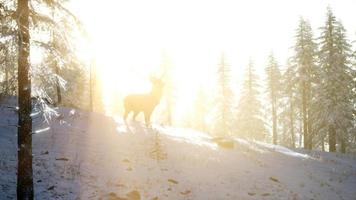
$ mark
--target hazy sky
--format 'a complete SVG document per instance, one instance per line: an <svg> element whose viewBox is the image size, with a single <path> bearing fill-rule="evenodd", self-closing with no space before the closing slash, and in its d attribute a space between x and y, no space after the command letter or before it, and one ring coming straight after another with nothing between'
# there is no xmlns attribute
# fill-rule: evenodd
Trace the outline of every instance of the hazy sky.
<svg viewBox="0 0 356 200"><path fill-rule="evenodd" d="M317 37L319 33L318 28L324 24L327 6L329 5L338 19L341 19L349 34L349 39L356 40L356 0L248 0L242 1L234 0L206 0L202 1L192 0L179 0L174 1L166 0L129 0L76 0L71 3L72 10L82 19L93 39L98 65L103 71L111 71L106 75L107 79L126 82L145 79L149 73L159 73L158 68L160 64L162 51L166 52L176 70L175 73L181 90L190 90L200 84L207 85L211 82L221 53L225 52L229 64L233 71L234 85L241 81L243 70L247 64L250 57L254 60L256 68L261 72L265 66L267 56L273 51L281 65L284 65L289 54L299 17L303 17L309 20ZM135 81L138 83L130 88L127 84L117 84L118 90L124 93L133 90L139 90L146 82ZM120 85L127 86L120 89Z"/></svg>

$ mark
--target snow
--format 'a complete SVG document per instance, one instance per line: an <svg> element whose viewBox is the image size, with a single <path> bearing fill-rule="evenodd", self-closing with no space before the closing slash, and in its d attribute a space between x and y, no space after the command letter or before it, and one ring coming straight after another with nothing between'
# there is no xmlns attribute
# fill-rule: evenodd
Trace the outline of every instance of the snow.
<svg viewBox="0 0 356 200"><path fill-rule="evenodd" d="M356 199L356 159L354 155L288 149L288 148L240 138L224 139L233 143L232 148L224 148L212 137L204 133L189 129L169 127L153 124L152 128L146 128L141 122L129 122L125 124L120 117L114 118L95 113L89 113L69 108L59 108L57 117L50 119L48 124L37 114L33 121L35 134L33 135L34 175L35 195L36 199L202 199L330 199ZM0 199L14 199L16 194L16 166L17 162L16 111L8 107L10 104L1 104L0 112Z"/></svg>

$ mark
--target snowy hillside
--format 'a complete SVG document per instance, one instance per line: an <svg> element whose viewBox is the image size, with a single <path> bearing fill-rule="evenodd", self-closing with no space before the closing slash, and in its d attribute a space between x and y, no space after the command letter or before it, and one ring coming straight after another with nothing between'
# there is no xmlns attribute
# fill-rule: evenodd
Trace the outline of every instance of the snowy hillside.
<svg viewBox="0 0 356 200"><path fill-rule="evenodd" d="M212 138L205 134L191 130L158 126L148 129L138 122L129 122L128 126L119 119L114 119L97 114L90 114L67 108L60 108L58 117L51 119L49 124L44 123L40 116L34 115L34 126L37 131L33 138L35 198L40 199L110 199L114 200L133 199L213 199L326 199L339 200L356 199L356 156L316 152L306 153L268 144L240 139L229 140ZM14 110L2 104L0 111L0 199L14 199L16 194L16 116Z"/></svg>

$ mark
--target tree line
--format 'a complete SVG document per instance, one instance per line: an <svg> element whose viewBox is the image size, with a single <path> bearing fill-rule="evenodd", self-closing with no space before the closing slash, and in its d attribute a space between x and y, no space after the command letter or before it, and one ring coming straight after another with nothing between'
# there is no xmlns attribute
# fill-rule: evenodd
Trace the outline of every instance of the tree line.
<svg viewBox="0 0 356 200"><path fill-rule="evenodd" d="M247 66L240 96L237 105L233 105L230 85L227 83L230 77L230 71L223 58L219 65L217 73L219 89L218 96L216 103L218 124L216 130L220 130L225 134L259 140L270 141L274 144L279 144L294 148L301 147L309 150L314 149L327 150L331 152L354 152L356 147L356 80L355 57L356 53L352 51L352 43L347 39L346 30L339 19L338 21L330 8L328 8L324 25L320 28L321 32L319 36L315 37L311 27L307 20L300 18L294 37L293 55L287 61L283 70L273 54L269 55L265 69L266 80L261 82L258 77L252 61ZM265 88L264 94L267 100L262 102L261 88Z"/></svg>

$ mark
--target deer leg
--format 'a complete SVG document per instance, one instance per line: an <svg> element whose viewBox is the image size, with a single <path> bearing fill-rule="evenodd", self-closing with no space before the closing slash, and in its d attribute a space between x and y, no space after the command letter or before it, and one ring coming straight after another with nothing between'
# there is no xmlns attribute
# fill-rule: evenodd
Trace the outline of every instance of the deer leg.
<svg viewBox="0 0 356 200"><path fill-rule="evenodd" d="M127 117L130 112L129 110L125 110L124 115L124 119L126 122Z"/></svg>
<svg viewBox="0 0 356 200"><path fill-rule="evenodd" d="M136 117L139 113L140 112L134 111L133 120L136 121Z"/></svg>
<svg viewBox="0 0 356 200"><path fill-rule="evenodd" d="M145 111L144 115L145 117L145 122L146 126L149 126L150 124L150 119L151 113L146 113Z"/></svg>

